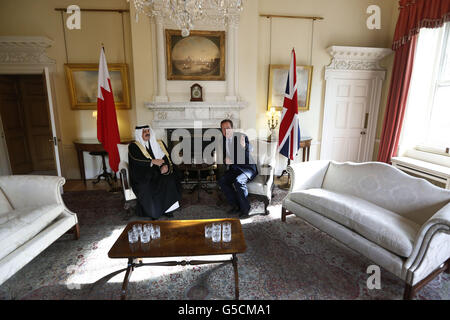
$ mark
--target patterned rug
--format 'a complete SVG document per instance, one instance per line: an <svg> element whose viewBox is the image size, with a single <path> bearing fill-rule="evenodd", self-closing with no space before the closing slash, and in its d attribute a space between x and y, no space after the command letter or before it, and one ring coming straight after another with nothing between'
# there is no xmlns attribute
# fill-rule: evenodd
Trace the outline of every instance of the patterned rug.
<svg viewBox="0 0 450 320"><path fill-rule="evenodd" d="M264 210L263 204L251 198L252 206L250 217L241 220L248 251L238 256L240 299L402 299L404 285L402 281L381 268L381 290L367 288L367 268L372 262L297 217L289 216L286 223L281 223L281 201L287 193L275 187L274 197L267 216L260 215ZM77 213L80 224L81 238L76 242L69 233L56 241L0 287L0 299L119 299L124 272L108 275L126 267L126 259L108 259L107 253L127 223L140 218L126 214L120 193L109 193L105 191L66 192L63 197L68 208ZM234 299L234 276L231 264L213 264L198 266L151 267L139 267L133 272L128 289L128 299ZM226 212L227 208L215 190L211 195L201 190L199 201L196 193L184 192L181 207L172 219L193 219L231 217ZM442 274L419 292L416 299L450 299L450 275Z"/></svg>

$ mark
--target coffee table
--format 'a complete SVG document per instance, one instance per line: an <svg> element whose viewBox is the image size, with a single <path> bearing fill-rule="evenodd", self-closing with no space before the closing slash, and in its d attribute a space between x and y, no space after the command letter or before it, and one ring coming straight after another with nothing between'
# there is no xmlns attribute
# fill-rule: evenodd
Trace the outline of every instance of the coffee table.
<svg viewBox="0 0 450 320"><path fill-rule="evenodd" d="M237 263L238 261L236 254L245 252L246 246L241 224L239 219L205 219L201 220L174 220L152 221L135 221L128 224L125 228L108 253L109 258L129 259L122 287L121 296L122 300L126 299L127 292L127 288L131 275L135 268L146 266L157 266L196 265L222 263L230 263L233 265L235 282L235 299L239 299L239 284ZM142 224L151 223L154 225L159 225L161 235L160 239L152 240L147 244L143 244L139 242L131 245L128 241L128 232L134 224ZM229 243L221 242L214 243L211 239L206 239L204 229L205 225L217 222L221 223L226 221L231 222L232 228L232 239ZM148 263L143 263L143 258L164 258L190 256L195 256L226 255L231 254L231 259L225 260L196 260L168 261Z"/></svg>

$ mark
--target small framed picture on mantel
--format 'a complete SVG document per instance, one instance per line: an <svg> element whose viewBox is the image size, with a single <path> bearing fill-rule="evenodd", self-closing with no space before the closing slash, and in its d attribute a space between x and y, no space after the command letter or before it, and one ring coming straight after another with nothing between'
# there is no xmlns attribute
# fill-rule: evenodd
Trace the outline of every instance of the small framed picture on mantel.
<svg viewBox="0 0 450 320"><path fill-rule="evenodd" d="M203 97L202 88L198 83L196 83L192 85L190 91L191 93L191 97L190 102L195 101L200 102L198 101L203 101Z"/></svg>

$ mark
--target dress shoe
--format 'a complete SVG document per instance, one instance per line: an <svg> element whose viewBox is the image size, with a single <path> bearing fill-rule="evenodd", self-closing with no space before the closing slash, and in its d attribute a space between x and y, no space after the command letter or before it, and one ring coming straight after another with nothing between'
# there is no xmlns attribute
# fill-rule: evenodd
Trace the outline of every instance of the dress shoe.
<svg viewBox="0 0 450 320"><path fill-rule="evenodd" d="M165 216L169 218L173 218L174 216L173 212L168 212L164 214Z"/></svg>
<svg viewBox="0 0 450 320"><path fill-rule="evenodd" d="M229 214L235 214L240 212L239 207L235 206L233 207L229 210L226 212Z"/></svg>
<svg viewBox="0 0 450 320"><path fill-rule="evenodd" d="M245 211L240 210L239 213L239 218L242 218L249 217L249 213L250 209Z"/></svg>

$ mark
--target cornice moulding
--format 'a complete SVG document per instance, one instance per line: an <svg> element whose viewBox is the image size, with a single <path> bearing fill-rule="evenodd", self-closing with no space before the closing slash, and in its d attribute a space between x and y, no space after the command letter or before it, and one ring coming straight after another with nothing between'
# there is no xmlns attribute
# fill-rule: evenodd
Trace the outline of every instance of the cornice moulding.
<svg viewBox="0 0 450 320"><path fill-rule="evenodd" d="M26 64L31 65L35 64L46 65L54 65L55 61L47 56L46 49L53 45L54 41L46 37L8 36L0 36L0 64L15 64L22 65Z"/></svg>
<svg viewBox="0 0 450 320"><path fill-rule="evenodd" d="M380 60L393 53L393 50L386 48L362 47L340 46L331 46L327 48L327 52L333 57L331 64L325 69L330 70L384 70L379 64Z"/></svg>

